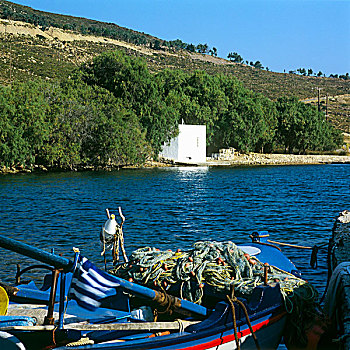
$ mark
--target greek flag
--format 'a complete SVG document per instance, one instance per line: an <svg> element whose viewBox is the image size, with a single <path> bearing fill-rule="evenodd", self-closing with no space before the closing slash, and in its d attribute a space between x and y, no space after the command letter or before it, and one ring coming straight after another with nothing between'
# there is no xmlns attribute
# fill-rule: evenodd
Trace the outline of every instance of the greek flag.
<svg viewBox="0 0 350 350"><path fill-rule="evenodd" d="M77 301L78 305L91 311L96 310L101 304L99 300L107 296L111 288L115 288L121 285L117 282L116 282L114 277L99 269L87 259L79 255L76 268L74 272L68 296L69 298Z"/></svg>

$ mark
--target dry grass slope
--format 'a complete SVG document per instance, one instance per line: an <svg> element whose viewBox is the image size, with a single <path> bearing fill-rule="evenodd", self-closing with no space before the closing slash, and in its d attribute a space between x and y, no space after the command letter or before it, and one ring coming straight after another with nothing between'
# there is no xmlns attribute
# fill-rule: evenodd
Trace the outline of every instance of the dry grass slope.
<svg viewBox="0 0 350 350"><path fill-rule="evenodd" d="M272 99L276 99L281 96L295 96L302 100L308 98L316 96L317 92L316 88L321 88L322 96L330 95L328 110L330 120L340 129L345 132L350 132L350 80L346 80L331 78L305 77L294 74L278 73L258 69L242 64L236 64L224 59L185 51L153 50L149 47L136 45L109 38L81 34L70 31L52 27L44 29L27 23L0 19L0 84L9 84L15 80L24 81L37 77L48 79L60 79L68 77L76 67L105 51L118 49L126 51L130 55L142 57L146 60L150 69L155 72L166 68L192 71L197 69L204 70L210 74L231 74L237 77L248 88L265 95ZM326 108L325 101L321 100L322 111Z"/></svg>

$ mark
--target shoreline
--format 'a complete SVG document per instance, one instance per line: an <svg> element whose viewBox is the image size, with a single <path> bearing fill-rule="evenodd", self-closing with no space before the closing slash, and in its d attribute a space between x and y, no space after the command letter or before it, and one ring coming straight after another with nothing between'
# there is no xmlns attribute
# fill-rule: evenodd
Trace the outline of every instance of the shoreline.
<svg viewBox="0 0 350 350"><path fill-rule="evenodd" d="M272 154L251 153L247 154L234 155L231 159L220 159L216 160L208 157L206 163L186 162L177 162L169 160L165 161L150 161L143 166L139 167L135 166L129 166L124 168L144 168L167 167L192 166L225 167L252 166L266 166L297 165L307 165L342 164L350 164L350 155L345 156L341 155L304 155L282 154Z"/></svg>
<svg viewBox="0 0 350 350"><path fill-rule="evenodd" d="M221 167L254 166L264 166L299 165L345 164L350 164L350 155L345 156L341 155L304 155L282 154L272 154L251 153L245 154L236 155L230 159L223 159L215 160L208 157L206 163L191 163L168 161L149 161L144 164L139 166L133 165L115 167L111 166L102 167L84 166L71 169L51 168L36 165L31 169L21 166L8 168L4 167L0 169L0 174L4 175L8 174L27 173L65 172L101 171L111 171L125 169L142 169L162 167L196 166Z"/></svg>
<svg viewBox="0 0 350 350"><path fill-rule="evenodd" d="M254 153L245 154L236 156L229 160L213 160L207 161L208 165L212 166L219 165L228 165L232 166L249 165L305 165L328 164L350 164L350 155L345 156L341 155L305 155L283 154L268 154Z"/></svg>

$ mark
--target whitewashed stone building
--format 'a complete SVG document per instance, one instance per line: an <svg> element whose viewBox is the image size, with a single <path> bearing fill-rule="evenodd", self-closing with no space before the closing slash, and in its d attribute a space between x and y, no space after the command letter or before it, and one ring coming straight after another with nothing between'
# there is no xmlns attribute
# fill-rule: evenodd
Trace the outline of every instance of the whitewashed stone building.
<svg viewBox="0 0 350 350"><path fill-rule="evenodd" d="M192 163L197 164L206 162L206 125L193 125L179 124L179 132L178 136L172 139L169 143L164 145L162 150L159 157L179 163Z"/></svg>

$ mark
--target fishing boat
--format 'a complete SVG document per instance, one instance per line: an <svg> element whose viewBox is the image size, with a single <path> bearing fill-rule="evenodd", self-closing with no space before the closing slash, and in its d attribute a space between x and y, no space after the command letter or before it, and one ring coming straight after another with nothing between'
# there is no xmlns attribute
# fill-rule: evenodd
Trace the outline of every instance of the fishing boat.
<svg viewBox="0 0 350 350"><path fill-rule="evenodd" d="M21 284L18 277L17 291L8 307L9 317L8 322L0 326L0 349L68 349L119 349L276 349L281 340L288 317L286 286L297 288L306 284L300 277L300 273L291 261L285 257L278 247L265 242L266 231L252 234L252 242L238 247L231 242L202 242L190 251L162 252L156 249L141 249L144 259L163 256L161 262L153 263L148 270L132 253L127 263L118 265L108 273L98 268L76 251L73 261L1 235L0 240L1 247L34 259L44 264L39 266L50 270L40 288L35 283ZM182 265L184 269L195 263L199 256L198 249L203 253L201 258L218 254L205 263L206 270L199 264L196 271L188 271L188 278L179 286L177 281L171 282L168 265L173 264L178 270L178 263L188 261ZM159 275L150 288L150 275L146 276L147 282L136 279L144 269ZM196 293L184 295L185 286L189 288L196 287ZM243 270L252 275L249 281L243 278ZM201 295L200 300L192 300L197 292ZM210 274L202 284L205 273ZM234 253L236 261L230 263Z"/></svg>

